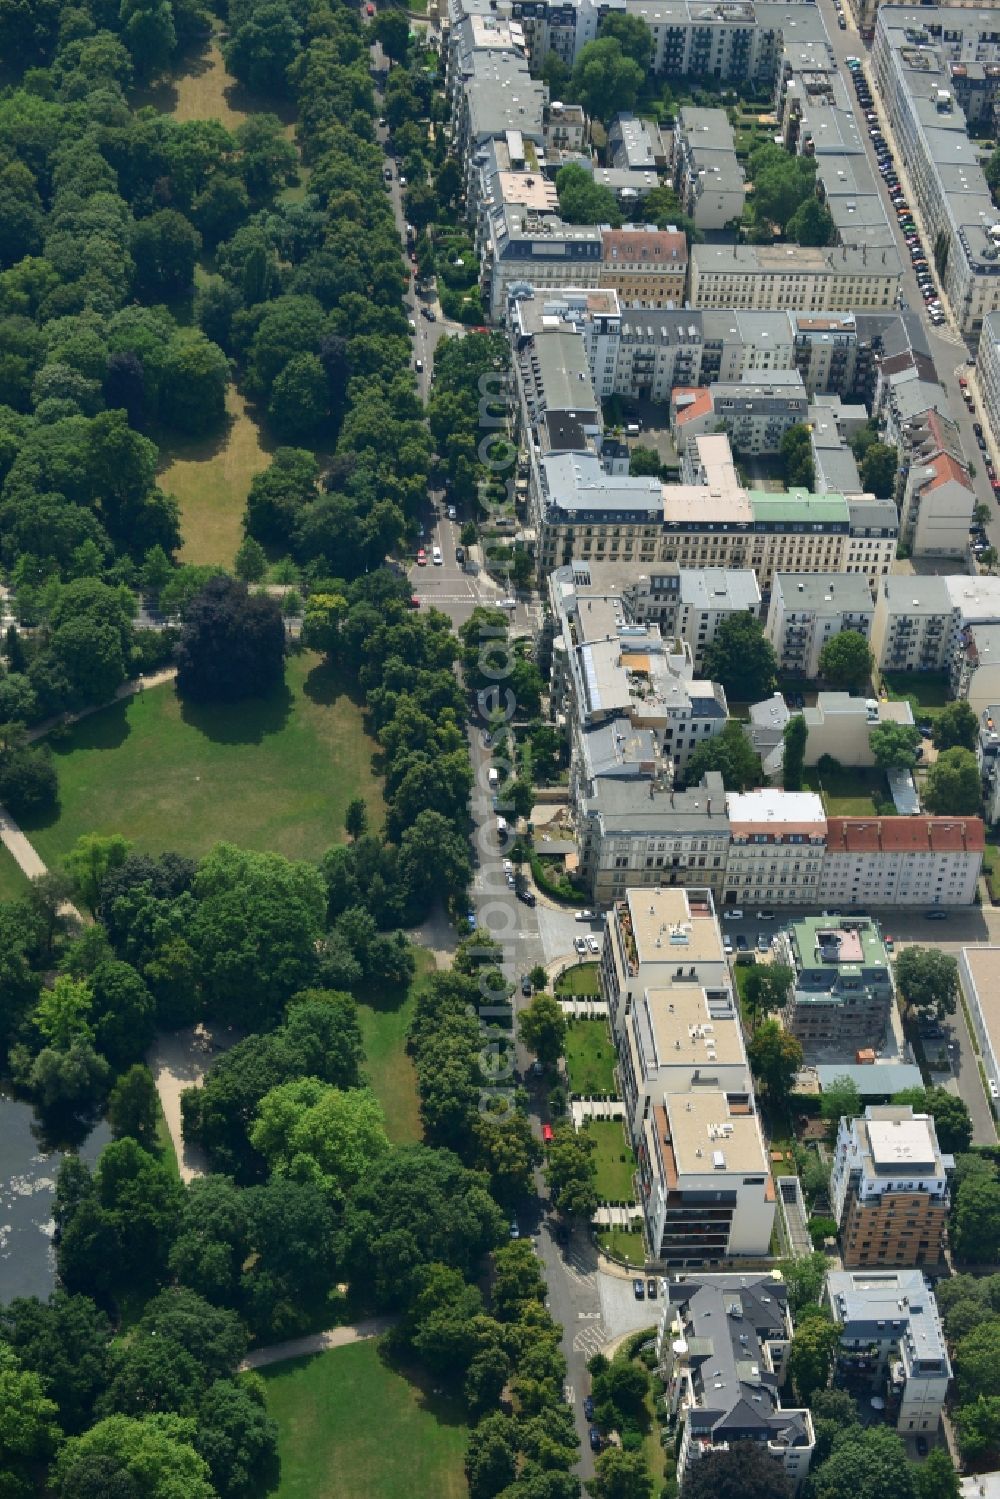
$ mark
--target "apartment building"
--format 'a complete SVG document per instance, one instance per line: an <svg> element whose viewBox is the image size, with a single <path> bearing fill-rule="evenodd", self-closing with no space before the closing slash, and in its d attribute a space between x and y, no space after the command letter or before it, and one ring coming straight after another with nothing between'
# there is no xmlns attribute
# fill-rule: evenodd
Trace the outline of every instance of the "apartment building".
<svg viewBox="0 0 1000 1499"><path fill-rule="evenodd" d="M825 1292L832 1319L841 1329L834 1377L854 1389L863 1383L874 1397L881 1397L900 1434L937 1433L952 1373L944 1333L934 1294L922 1270L830 1271Z"/></svg>
<svg viewBox="0 0 1000 1499"><path fill-rule="evenodd" d="M978 348L976 366L976 378L984 416L993 439L994 450L1000 449L1000 313L992 313L985 316Z"/></svg>
<svg viewBox="0 0 1000 1499"><path fill-rule="evenodd" d="M865 916L833 916L817 915L796 920L776 937L778 958L793 970L795 977L784 1015L785 1024L812 1057L822 1050L834 1050L850 1061L858 1049L882 1046L894 993L891 969L885 947L875 923Z"/></svg>
<svg viewBox="0 0 1000 1499"><path fill-rule="evenodd" d="M941 244L941 285L963 333L978 334L986 315L1000 307L1000 215L993 203L960 99L971 96L965 85L970 64L994 74L1000 62L1000 34L981 8L882 5L878 10L871 59L874 79L907 169L908 178L931 245ZM994 99L1000 86L994 77L992 87Z"/></svg>
<svg viewBox="0 0 1000 1499"><path fill-rule="evenodd" d="M715 382L707 388L678 387L671 394L670 423L679 451L683 454L693 437L724 431L729 436L732 450L740 456L776 455L780 451L781 441L790 427L804 423L808 412L808 399L799 371L791 369L774 371L761 381Z"/></svg>
<svg viewBox="0 0 1000 1499"><path fill-rule="evenodd" d="M730 838L725 877L723 902L727 906L813 905L822 892L827 821L820 796L815 793L762 789L741 793L727 793L726 800L730 826Z"/></svg>
<svg viewBox="0 0 1000 1499"><path fill-rule="evenodd" d="M797 1493L809 1469L816 1439L809 1409L782 1408L780 1397L793 1332L784 1282L762 1273L723 1275L679 1275L667 1282L657 1339L657 1358L665 1379L668 1410L681 1427L676 1476L681 1484L692 1463L737 1441L762 1443L781 1468Z"/></svg>
<svg viewBox="0 0 1000 1499"><path fill-rule="evenodd" d="M932 421L925 430L949 427L960 456L938 445L937 437L930 437L936 449L927 459L912 449L909 464L904 473L904 484L900 507L901 537L915 556L948 556L963 559L968 551L970 525L976 503L974 487L958 443L958 430L951 422Z"/></svg>
<svg viewBox="0 0 1000 1499"><path fill-rule="evenodd" d="M982 777L985 821L992 826L1000 819L1000 704L989 704L981 710L976 749L977 759Z"/></svg>
<svg viewBox="0 0 1000 1499"><path fill-rule="evenodd" d="M797 574L778 573L773 576L765 633L775 650L782 672L813 679L820 674L819 662L824 645L844 631L852 631L870 637L873 614L871 591L865 576L838 573Z"/></svg>
<svg viewBox="0 0 1000 1499"><path fill-rule="evenodd" d="M575 594L577 610L587 609L589 599L609 600L626 623L656 623L664 637L674 637L689 645L696 671L700 671L704 654L724 621L742 613L760 614L760 589L752 571L719 569L681 570L674 563L650 572L636 564L574 562L550 576L548 588Z"/></svg>
<svg viewBox="0 0 1000 1499"><path fill-rule="evenodd" d="M805 754L805 765L814 766L827 755L842 765L872 767L876 764L870 741L872 730L888 722L913 726L912 707L908 701L894 702L857 697L844 692L818 692L815 703L802 709L808 732Z"/></svg>
<svg viewBox="0 0 1000 1499"><path fill-rule="evenodd" d="M608 129L607 150L613 167L630 172L663 172L669 167L671 147L661 134L659 127L652 121L643 119L629 112L622 112L612 121Z"/></svg>
<svg viewBox="0 0 1000 1499"><path fill-rule="evenodd" d="M823 883L824 897L843 905L865 908L884 906L960 907L974 904L985 845L985 832L982 819L921 815L911 817L829 818Z"/></svg>
<svg viewBox="0 0 1000 1499"><path fill-rule="evenodd" d="M602 231L599 225L568 225L556 215L501 202L495 205L486 216L483 225L481 249L481 286L492 320L502 321L512 288L597 287L602 273Z"/></svg>
<svg viewBox="0 0 1000 1499"><path fill-rule="evenodd" d="M940 576L885 577L880 584L872 620L871 646L880 670L950 672L953 694L970 697L970 680L979 667L986 668L976 695L988 691L988 671L996 655L989 629L1000 624L1000 579L984 575L973 577L955 574Z"/></svg>
<svg viewBox="0 0 1000 1499"><path fill-rule="evenodd" d="M953 696L967 701L975 713L981 714L1000 698L1000 623L971 621L961 633L950 665L949 686Z"/></svg>
<svg viewBox="0 0 1000 1499"><path fill-rule="evenodd" d="M729 824L721 775L714 771L705 776L700 786L677 791L650 779L622 779L605 775L576 786L572 809L578 854L577 872L592 900L603 905L621 898L631 886L652 893L661 888L704 887L721 899L729 841Z"/></svg>
<svg viewBox="0 0 1000 1499"><path fill-rule="evenodd" d="M691 247L689 301L697 308L723 308L784 309L823 313L894 307L903 266L898 251L891 246L870 250L845 246L831 248L702 244Z"/></svg>
<svg viewBox="0 0 1000 1499"><path fill-rule="evenodd" d="M746 183L736 155L733 131L724 109L684 106L678 112L674 130L673 149L673 180L685 213L691 217L699 230L720 230L741 217L746 195Z"/></svg>
<svg viewBox="0 0 1000 1499"><path fill-rule="evenodd" d="M637 1146L639 1196L644 1215L649 1255L667 1268L717 1264L725 1260L768 1254L775 1209L775 1189L753 1096L705 1088L702 1092L661 1093L652 1104Z"/></svg>
<svg viewBox="0 0 1000 1499"><path fill-rule="evenodd" d="M863 405L844 406L836 395L825 395L808 406L807 419L814 470L814 484L819 491L859 496L864 490L857 464L849 444L850 435L868 422L868 414Z"/></svg>
<svg viewBox="0 0 1000 1499"><path fill-rule="evenodd" d="M844 1268L936 1265L943 1262L949 1202L948 1172L954 1167L953 1158L940 1151L933 1116L915 1113L910 1105L869 1105L862 1118L842 1119L838 1128L830 1190L833 1214L839 1225Z"/></svg>
<svg viewBox="0 0 1000 1499"><path fill-rule="evenodd" d="M814 314L792 311L787 314L793 338L795 367L799 370L810 399L814 399L817 393L830 392L846 397L855 395L860 354L858 324L853 312Z"/></svg>
<svg viewBox="0 0 1000 1499"><path fill-rule="evenodd" d="M652 225L631 224L615 230L606 226L602 229L602 259L598 285L616 289L623 306L655 309L683 305L688 271L687 237L676 229L658 229Z"/></svg>
<svg viewBox="0 0 1000 1499"><path fill-rule="evenodd" d="M708 989L684 975L664 987L644 991L618 1013L619 1026L615 1036L619 1060L618 1067L626 1121L634 1145L638 1143L654 1101L665 1094L698 1093L706 1090L750 1098L753 1091L741 1026L731 988Z"/></svg>
<svg viewBox="0 0 1000 1499"><path fill-rule="evenodd" d="M713 894L706 885L688 888L625 889L608 911L599 968L600 997L607 1003L611 1026L617 1035L622 1026L624 1012L646 990L670 987L675 979L683 979L714 991L731 986L729 965L717 919Z"/></svg>
<svg viewBox="0 0 1000 1499"><path fill-rule="evenodd" d="M1000 946L964 947L958 955L959 978L975 1036L979 1045L988 1093L995 1110L1000 1099Z"/></svg>

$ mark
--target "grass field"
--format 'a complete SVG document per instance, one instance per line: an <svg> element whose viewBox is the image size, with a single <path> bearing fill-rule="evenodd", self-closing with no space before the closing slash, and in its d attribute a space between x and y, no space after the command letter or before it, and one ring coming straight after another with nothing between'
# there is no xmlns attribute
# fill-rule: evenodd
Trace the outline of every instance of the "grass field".
<svg viewBox="0 0 1000 1499"><path fill-rule="evenodd" d="M218 119L227 130L233 130L246 120L247 112L236 102L239 91L236 81L226 70L218 37L213 37L202 54L187 61L183 71L171 80L136 94L136 106L148 105L182 122L203 119Z"/></svg>
<svg viewBox="0 0 1000 1499"><path fill-rule="evenodd" d="M570 968L556 980L554 987L555 994L561 996L598 997L600 992L598 975L599 971L597 962L577 964Z"/></svg>
<svg viewBox="0 0 1000 1499"><path fill-rule="evenodd" d="M267 466L270 458L261 445L259 429L247 412L244 399L232 385L227 392L228 423L224 432L206 439L160 442L159 486L176 497L181 509L182 561L193 564L217 564L231 568L236 551L243 539L242 520L252 477Z"/></svg>
<svg viewBox="0 0 1000 1499"><path fill-rule="evenodd" d="M385 1110L387 1134L395 1143L406 1144L418 1142L422 1137L416 1077L412 1062L406 1051L406 1036L421 985L435 969L433 957L428 950L417 948L415 952L417 967L414 979L407 994L401 998L396 990L382 998L358 1002L359 1018L366 1058L365 1064L372 1088Z"/></svg>
<svg viewBox="0 0 1000 1499"><path fill-rule="evenodd" d="M636 1168L634 1155L626 1139L621 1120L591 1120L584 1126L596 1143L595 1162L597 1173L597 1191L600 1200L606 1202L632 1202L635 1197L633 1174Z"/></svg>
<svg viewBox="0 0 1000 1499"><path fill-rule="evenodd" d="M348 801L357 794L365 797L373 827L381 824L383 808L380 788L371 771L372 742L364 732L361 709L342 692L336 678L316 654L305 652L288 661L285 689L270 698L211 708L182 705L170 683L104 709L78 723L54 750L60 783L60 810L53 818L24 824L44 861L54 865L83 832L123 833L143 852L173 850L197 857L221 839L294 857L315 858L344 839L343 818Z"/></svg>
<svg viewBox="0 0 1000 1499"><path fill-rule="evenodd" d="M837 770L820 773L815 766L804 770L803 788L821 792L827 816L870 816L876 812L875 796L885 800L889 794L885 773L878 768L841 767Z"/></svg>
<svg viewBox="0 0 1000 1499"><path fill-rule="evenodd" d="M281 1478L274 1499L405 1499L433 1495L435 1499L464 1499L468 1492L463 1469L467 1430L460 1406L434 1395L381 1361L378 1342L367 1341L264 1369L269 1413L278 1423Z"/></svg>
<svg viewBox="0 0 1000 1499"><path fill-rule="evenodd" d="M576 1020L570 1022L566 1033L565 1056L571 1091L582 1096L616 1095L617 1089L614 1074L616 1052L608 1036L606 1022L602 1020Z"/></svg>
<svg viewBox="0 0 1000 1499"><path fill-rule="evenodd" d="M601 1231L598 1235L598 1243L601 1249L610 1254L616 1255L636 1266L644 1266L646 1259L645 1243L642 1232L613 1228Z"/></svg>
<svg viewBox="0 0 1000 1499"><path fill-rule="evenodd" d="M919 672L897 673L883 673L882 680L890 700L895 701L909 700L916 720L922 717L935 717L952 699L947 675L943 673L923 673Z"/></svg>
<svg viewBox="0 0 1000 1499"><path fill-rule="evenodd" d="M175 1180L180 1182L180 1174L174 1145L158 1098L157 1103L156 1130L156 1141L161 1161Z"/></svg>
<svg viewBox="0 0 1000 1499"><path fill-rule="evenodd" d="M0 844L0 902L16 901L27 892L30 883L6 847Z"/></svg>

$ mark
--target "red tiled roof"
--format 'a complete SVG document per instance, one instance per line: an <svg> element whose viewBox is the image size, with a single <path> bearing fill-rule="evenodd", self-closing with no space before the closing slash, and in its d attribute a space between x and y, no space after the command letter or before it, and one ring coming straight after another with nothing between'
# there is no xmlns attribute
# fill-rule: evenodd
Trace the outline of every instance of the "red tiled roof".
<svg viewBox="0 0 1000 1499"><path fill-rule="evenodd" d="M709 414L712 409L712 397L709 387L677 387L672 390L671 399L676 411L676 424L681 425L688 420ZM678 398L691 398L681 405Z"/></svg>
<svg viewBox="0 0 1000 1499"><path fill-rule="evenodd" d="M617 250L616 261L635 261L664 262L681 268L687 262L687 245L685 235L679 231L661 230L606 230L602 236L603 248L603 259L606 263L612 260L612 252Z"/></svg>
<svg viewBox="0 0 1000 1499"><path fill-rule="evenodd" d="M955 481L967 488L971 488L967 471L958 461L949 454L941 452L924 466L933 472L934 477L924 482L920 487L926 490L932 490L947 482Z"/></svg>
<svg viewBox="0 0 1000 1499"><path fill-rule="evenodd" d="M828 819L827 847L830 852L948 852L979 851L985 848L984 824L981 819L926 815L910 817L902 816L864 819L832 817Z"/></svg>

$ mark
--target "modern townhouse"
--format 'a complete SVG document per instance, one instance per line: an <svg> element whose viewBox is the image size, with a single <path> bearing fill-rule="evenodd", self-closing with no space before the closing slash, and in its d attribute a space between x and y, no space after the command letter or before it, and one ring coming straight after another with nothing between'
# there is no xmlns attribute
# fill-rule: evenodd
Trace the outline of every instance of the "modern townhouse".
<svg viewBox="0 0 1000 1499"><path fill-rule="evenodd" d="M867 908L887 906L962 907L974 904L985 846L985 829L981 818L919 815L910 817L829 818L827 828L827 844L823 875L823 896L841 906Z"/></svg>
<svg viewBox="0 0 1000 1499"><path fill-rule="evenodd" d="M869 1398L882 1398L888 1415L902 1435L937 1433L952 1373L945 1337L934 1293L922 1270L913 1269L862 1270L833 1270L828 1276L824 1295L834 1322L841 1329L834 1378L855 1390L862 1384L869 1392Z"/></svg>
<svg viewBox="0 0 1000 1499"><path fill-rule="evenodd" d="M765 632L776 652L782 672L811 679L819 676L819 660L824 646L846 629L870 637L874 606L866 578L858 575L836 573L800 574L779 574L773 577Z"/></svg>
<svg viewBox="0 0 1000 1499"><path fill-rule="evenodd" d="M746 194L746 184L736 153L732 127L724 109L683 106L678 112L674 130L673 149L673 180L685 213L689 215L699 230L721 230L742 215Z"/></svg>
<svg viewBox="0 0 1000 1499"><path fill-rule="evenodd" d="M941 1152L932 1115L915 1114L911 1105L869 1105L862 1118L843 1118L838 1127L830 1189L833 1214L839 1225L844 1269L934 1266L944 1261L949 1199L948 1173L954 1168L953 1157Z"/></svg>
<svg viewBox="0 0 1000 1499"><path fill-rule="evenodd" d="M831 1049L852 1062L858 1049L882 1047L894 994L891 968L881 934L868 916L815 916L797 920L776 936L777 957L793 971L794 979L784 1013L784 1025L802 1044L808 1058Z"/></svg>
<svg viewBox="0 0 1000 1499"><path fill-rule="evenodd" d="M734 1274L684 1274L667 1281L657 1340L657 1358L666 1382L666 1403L681 1432L677 1458L677 1476L681 1484L693 1463L736 1442L759 1442L782 1468L794 1493L798 1493L808 1472L816 1441L810 1409L782 1407L781 1396L793 1331L785 1283L772 1274L750 1273Z"/></svg>
<svg viewBox="0 0 1000 1499"><path fill-rule="evenodd" d="M976 92L966 87L969 66L987 68L981 83L989 84L994 101L1000 88L1000 38L991 11L978 8L882 5L878 10L871 59L874 79L907 169L908 179L931 246L936 247L943 291L964 334L978 334L986 315L1000 307L1000 214L993 203L962 104Z"/></svg>
<svg viewBox="0 0 1000 1499"><path fill-rule="evenodd" d="M760 789L742 793L727 793L726 800L730 826L730 839L725 876L723 902L728 907L814 905L821 896L828 826L821 799L816 793Z"/></svg>

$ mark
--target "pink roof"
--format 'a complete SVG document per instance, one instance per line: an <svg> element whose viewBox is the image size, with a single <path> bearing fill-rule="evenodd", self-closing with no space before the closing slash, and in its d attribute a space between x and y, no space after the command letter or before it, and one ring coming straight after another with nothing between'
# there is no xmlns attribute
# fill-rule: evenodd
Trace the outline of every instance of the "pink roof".
<svg viewBox="0 0 1000 1499"><path fill-rule="evenodd" d="M979 851L985 848L984 824L980 818L960 818L924 815L911 817L859 818L832 817L828 819L828 850L832 852L948 852Z"/></svg>

